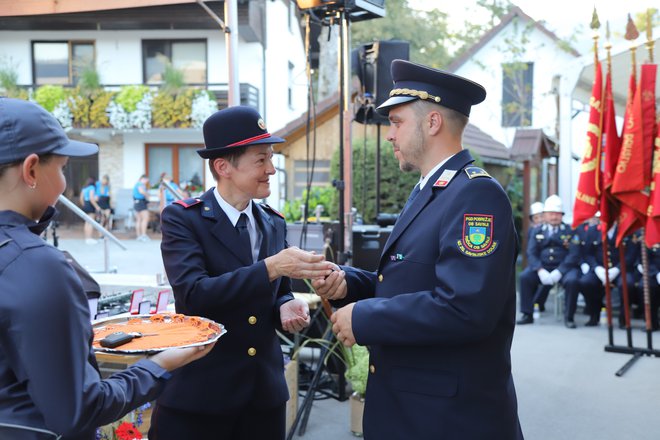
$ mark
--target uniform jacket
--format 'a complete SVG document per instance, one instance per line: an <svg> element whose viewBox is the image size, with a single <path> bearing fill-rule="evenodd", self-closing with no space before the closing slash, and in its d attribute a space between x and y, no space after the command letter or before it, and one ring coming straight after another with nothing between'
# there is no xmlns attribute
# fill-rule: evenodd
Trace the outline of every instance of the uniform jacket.
<svg viewBox="0 0 660 440"><path fill-rule="evenodd" d="M87 298L79 279L61 252L46 243L35 231L49 221L36 223L12 211L0 211L0 439L38 440L55 438L51 433L63 435L63 439L91 440L95 438L95 428L117 420L134 408L156 398L168 373L150 360L143 360L128 369L102 381L91 348L92 335ZM7 425L28 427L42 431L11 428Z"/></svg>
<svg viewBox="0 0 660 440"><path fill-rule="evenodd" d="M592 272L597 266L606 267L620 267L620 250L615 246L616 234L616 228L611 238L607 239L608 245L606 250L611 266L603 263L603 248L601 224L591 226L588 230L585 241L583 254L586 261L589 265ZM625 254L626 270L629 274L633 270L639 255L640 245L639 237L636 235L625 236L622 242L625 246Z"/></svg>
<svg viewBox="0 0 660 440"><path fill-rule="evenodd" d="M522 439L517 414L517 399L511 373L510 351L516 310L515 267L518 244L509 200L500 185L479 168L469 166L473 159L465 149L452 157L430 179L413 202L400 216L385 246L376 273L345 267L349 293L342 304L358 300L353 310L352 323L357 342L370 348L370 365L364 419L365 438L371 440Z"/></svg>
<svg viewBox="0 0 660 440"><path fill-rule="evenodd" d="M578 241L574 241L574 233L570 226L565 223L561 223L558 227L557 232L553 233L550 224L545 224L535 228L528 250L528 267L535 271L544 268L550 272L556 268L564 275L572 269L577 267L579 259L580 250Z"/></svg>
<svg viewBox="0 0 660 440"><path fill-rule="evenodd" d="M282 277L270 283L263 258L276 254L286 247L285 237L286 229L285 221L269 208L253 204L253 212L263 236L259 260L253 264L248 250L241 252L237 232L217 202L212 189L196 199L190 199L167 206L162 213L162 241L161 248L165 269L174 293L177 312L209 318L224 325L228 331L218 342L212 352L200 360L176 370L158 402L167 407L209 414L226 414L250 406L269 408L279 406L289 398L284 376L283 357L276 331L280 325L279 306L292 299L289 278Z"/></svg>

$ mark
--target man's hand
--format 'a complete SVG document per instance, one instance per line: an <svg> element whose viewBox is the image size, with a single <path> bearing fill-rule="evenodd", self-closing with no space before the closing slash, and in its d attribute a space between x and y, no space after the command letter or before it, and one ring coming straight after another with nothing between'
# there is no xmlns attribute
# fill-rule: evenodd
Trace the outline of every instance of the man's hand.
<svg viewBox="0 0 660 440"><path fill-rule="evenodd" d="M589 263L582 263L580 266L581 271L583 275L585 275L589 272L590 266L587 264Z"/></svg>
<svg viewBox="0 0 660 440"><path fill-rule="evenodd" d="M202 346L182 348L174 348L166 350L148 358L155 363L169 372L173 370L181 367L191 362L206 356L212 350L216 343L215 341L214 343Z"/></svg>
<svg viewBox="0 0 660 440"><path fill-rule="evenodd" d="M352 303L335 311L331 317L333 325L332 329L338 339L344 346L349 347L353 346L356 342L352 328L352 314L355 303Z"/></svg>
<svg viewBox="0 0 660 440"><path fill-rule="evenodd" d="M298 299L294 299L283 304L280 308L280 317L283 330L292 333L298 332L310 325L310 318L308 305L305 301Z"/></svg>
<svg viewBox="0 0 660 440"><path fill-rule="evenodd" d="M594 272L599 279L604 286L606 281L605 278L605 268L602 266L597 266L594 270Z"/></svg>
<svg viewBox="0 0 660 440"><path fill-rule="evenodd" d="M272 256L268 257L264 260L270 281L272 281L280 277L285 276L296 279L314 278L323 277L329 275L334 265L332 263L325 261L323 255L317 255L311 252L304 251L296 247L289 247Z"/></svg>
<svg viewBox="0 0 660 440"><path fill-rule="evenodd" d="M553 283L550 277L550 274L546 269L542 268L538 270L538 276L540 280L543 285L552 285Z"/></svg>
<svg viewBox="0 0 660 440"><path fill-rule="evenodd" d="M613 267L609 269L609 278L610 282L611 282L617 278L620 273L620 269L617 267Z"/></svg>
<svg viewBox="0 0 660 440"><path fill-rule="evenodd" d="M345 278L345 272L335 265L335 269L331 274L324 278L319 278L312 280L312 285L318 295L322 298L329 300L336 300L345 298L347 293L347 284Z"/></svg>
<svg viewBox="0 0 660 440"><path fill-rule="evenodd" d="M558 269L554 269L549 275L550 279L552 282L552 284L556 284L557 283L561 280L562 276L562 274Z"/></svg>

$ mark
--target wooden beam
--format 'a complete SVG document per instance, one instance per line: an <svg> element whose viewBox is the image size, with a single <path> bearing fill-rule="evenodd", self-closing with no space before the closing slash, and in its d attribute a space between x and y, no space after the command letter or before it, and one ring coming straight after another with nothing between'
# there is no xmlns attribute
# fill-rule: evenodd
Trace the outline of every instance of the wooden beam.
<svg viewBox="0 0 660 440"><path fill-rule="evenodd" d="M196 0L126 0L100 1L95 2L87 0L23 0L19 1L13 0L0 0L0 16L25 16L85 12L143 7L190 3L196 3Z"/></svg>

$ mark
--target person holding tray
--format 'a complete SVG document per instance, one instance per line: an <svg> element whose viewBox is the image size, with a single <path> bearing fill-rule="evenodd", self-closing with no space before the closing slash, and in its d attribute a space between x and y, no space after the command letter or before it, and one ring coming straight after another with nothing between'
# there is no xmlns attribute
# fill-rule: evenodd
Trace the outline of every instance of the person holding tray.
<svg viewBox="0 0 660 440"><path fill-rule="evenodd" d="M60 439L65 440L94 440L97 427L117 420L130 411L156 398L173 370L206 355L213 346L166 350L140 362L102 381L91 346L93 338L86 295L78 276L63 254L40 237L55 213L54 205L67 184L63 172L69 156L88 156L99 151L96 145L69 140L56 119L41 107L28 101L0 97L0 438L16 440Z"/></svg>
<svg viewBox="0 0 660 440"><path fill-rule="evenodd" d="M199 315L223 324L228 332L207 358L176 371L154 408L148 436L150 440L210 439L219 440L279 440L285 437L285 405L289 396L284 375L283 357L276 329L294 332L302 330L310 321L307 303L292 297L290 278L312 278L327 276L333 266L321 256L286 245L286 220L268 205L254 203L252 199L266 199L270 194L269 179L275 173L272 144L285 141L270 134L258 112L250 107L238 106L218 111L206 120L203 127L205 148L197 151L206 160L217 185L199 197L177 201L163 209L162 216L162 253L164 266L174 294L177 313Z"/></svg>

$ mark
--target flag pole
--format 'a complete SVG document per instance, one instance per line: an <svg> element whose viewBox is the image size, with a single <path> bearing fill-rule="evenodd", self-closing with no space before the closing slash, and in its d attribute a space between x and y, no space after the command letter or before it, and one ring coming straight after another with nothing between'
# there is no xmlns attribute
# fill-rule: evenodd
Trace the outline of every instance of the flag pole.
<svg viewBox="0 0 660 440"><path fill-rule="evenodd" d="M624 316L628 347L632 347L632 335L629 304L629 295L627 283L627 279L625 277L626 272L625 267L626 263L625 258L625 245L622 241L619 246L619 263L621 267L622 285L622 307L624 307ZM631 42L631 46L630 46L633 75L636 75L636 46L634 42L638 37L639 33L629 13L627 21L625 39ZM642 256L643 265L644 263L644 256ZM642 238L644 232L642 228Z"/></svg>
<svg viewBox="0 0 660 440"><path fill-rule="evenodd" d="M645 228L642 228L642 233L641 254L643 270L642 278L643 290L643 299L644 305L645 323L647 339L647 348L653 350L652 333L651 313L650 300L650 286L648 272L649 261L648 260L648 250L646 245ZM649 54L649 59L652 64L653 62L653 49L654 43L652 37L652 21L651 10L647 8L647 26L646 33L647 39L646 44Z"/></svg>
<svg viewBox="0 0 660 440"><path fill-rule="evenodd" d="M609 270L605 272L606 281L605 290L606 309L609 345L614 345L613 336L612 302L611 295L611 288L609 278ZM606 40L604 46L606 50L607 68L608 75L610 75L612 65L611 56L611 51L612 45L610 41L610 35L609 22L606 22ZM601 238L603 244L602 248L603 254L603 262L607 262L609 268L612 265L608 254L609 244L607 234L607 227L603 227ZM603 95L606 99L610 99L607 95L607 91ZM605 90L607 89L607 79L604 84ZM601 205L601 213L606 212ZM601 196L601 203L603 199Z"/></svg>

